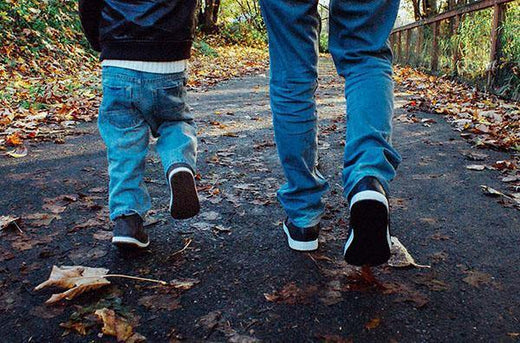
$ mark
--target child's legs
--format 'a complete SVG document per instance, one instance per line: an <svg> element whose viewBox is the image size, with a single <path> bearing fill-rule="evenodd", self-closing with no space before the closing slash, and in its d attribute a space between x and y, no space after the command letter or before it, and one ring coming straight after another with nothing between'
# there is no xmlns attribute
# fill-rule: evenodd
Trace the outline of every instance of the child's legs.
<svg viewBox="0 0 520 343"><path fill-rule="evenodd" d="M151 206L150 197L143 181L145 166L145 159L148 151L149 131L148 125L134 105L134 99L140 99L140 88L138 82L137 74L133 76L123 69L114 67L104 67L103 72L103 98L99 112L98 125L100 133L107 147L109 179L109 202L110 216L112 220L122 215L136 213L143 217Z"/></svg>
<svg viewBox="0 0 520 343"><path fill-rule="evenodd" d="M152 85L152 92L154 100L154 107L152 116L155 127L154 129L159 137L157 143L157 150L162 162L165 175L172 166L182 166L189 167L195 174L196 168L196 151L197 147L196 128L194 121L193 116L185 102L186 96L186 91L185 86L186 78L184 73L166 75Z"/></svg>
<svg viewBox="0 0 520 343"><path fill-rule="evenodd" d="M346 78L345 93L347 105L347 133L345 150L343 178L345 195L348 195L357 182L365 176L376 176L387 189L388 183L395 175L396 169L401 159L398 153L391 145L393 102L392 55L388 42L388 37L394 23L399 5L399 0L375 0L371 1L355 0L332 0L330 6L330 50L339 73Z"/></svg>
<svg viewBox="0 0 520 343"><path fill-rule="evenodd" d="M260 1L269 36L270 66L270 92L275 138L280 159L287 181L278 192L278 198L292 223L300 227L308 227L316 225L320 220L324 208L321 198L329 185L316 168L317 160L317 118L315 98L315 92L317 85L317 73L318 53L317 49L319 19L316 1L266 0Z"/></svg>

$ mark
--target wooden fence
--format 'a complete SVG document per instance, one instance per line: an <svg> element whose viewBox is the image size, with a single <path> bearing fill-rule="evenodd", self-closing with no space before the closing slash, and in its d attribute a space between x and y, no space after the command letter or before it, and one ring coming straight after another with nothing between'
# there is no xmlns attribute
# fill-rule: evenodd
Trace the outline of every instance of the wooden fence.
<svg viewBox="0 0 520 343"><path fill-rule="evenodd" d="M492 23L489 62L487 70L487 88L491 90L495 81L495 72L501 56L501 29L505 16L506 4L518 0L482 0L442 13L431 18L424 19L395 29L392 32L390 38L396 59L400 63L409 64L412 54L419 55L423 46L424 30L425 26L430 26L432 34L431 36L430 57L430 63L429 67L432 72L437 72L439 68L439 33L440 23L445 20L450 20L450 34L454 35L457 31L464 15L489 8L493 7L493 16ZM452 66L453 73L457 75L457 67L461 57L459 51L459 47L455 46L451 52ZM411 46L411 36L413 28L418 30L418 40L414 47ZM404 37L404 47L403 44L403 35Z"/></svg>

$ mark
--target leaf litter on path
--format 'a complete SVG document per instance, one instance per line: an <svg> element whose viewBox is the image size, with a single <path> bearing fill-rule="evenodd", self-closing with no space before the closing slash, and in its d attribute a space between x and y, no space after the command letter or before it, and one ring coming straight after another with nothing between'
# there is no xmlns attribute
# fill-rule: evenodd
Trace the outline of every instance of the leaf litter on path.
<svg viewBox="0 0 520 343"><path fill-rule="evenodd" d="M79 295L87 291L94 290L110 284L106 277L115 277L132 279L140 281L154 282L166 285L167 283L163 281L124 275L118 274L108 274L109 270L104 268L95 268L80 266L62 266L64 267L53 266L49 279L35 287L35 291L51 286L55 286L69 290L61 293L53 294L46 302L46 304L53 304L64 299L70 300Z"/></svg>

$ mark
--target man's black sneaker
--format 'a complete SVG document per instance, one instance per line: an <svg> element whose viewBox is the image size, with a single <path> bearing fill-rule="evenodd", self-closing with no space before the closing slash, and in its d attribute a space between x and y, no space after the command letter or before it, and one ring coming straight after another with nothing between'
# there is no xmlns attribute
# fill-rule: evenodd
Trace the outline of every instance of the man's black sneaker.
<svg viewBox="0 0 520 343"><path fill-rule="evenodd" d="M369 265L374 266L385 263L389 260L390 256L391 241L389 227L389 206L385 191L379 181L374 177L365 177L355 186L349 197L350 209L350 228L346 244L344 250L344 257L347 263L357 266Z"/></svg>
<svg viewBox="0 0 520 343"><path fill-rule="evenodd" d="M182 165L173 165L168 172L168 180L170 188L170 205L169 207L171 215L174 219L186 219L194 216L201 210L193 173L190 168Z"/></svg>
<svg viewBox="0 0 520 343"><path fill-rule="evenodd" d="M283 228L288 240L289 247L294 250L301 251L312 251L318 249L318 239L320 228L319 224L312 227L306 228L301 228L294 225L287 219L283 224Z"/></svg>
<svg viewBox="0 0 520 343"><path fill-rule="evenodd" d="M123 216L116 218L113 233L112 243L120 249L127 249L144 248L149 245L149 238L143 227L143 219L137 214L131 214L133 215Z"/></svg>

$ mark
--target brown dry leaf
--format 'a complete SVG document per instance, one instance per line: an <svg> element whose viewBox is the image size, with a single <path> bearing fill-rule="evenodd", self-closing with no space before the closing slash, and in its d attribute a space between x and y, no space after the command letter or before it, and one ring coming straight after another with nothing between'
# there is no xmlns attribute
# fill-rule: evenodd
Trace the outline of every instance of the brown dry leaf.
<svg viewBox="0 0 520 343"><path fill-rule="evenodd" d="M333 280L328 282L326 287L321 293L320 300L326 305L330 306L340 302L343 301L342 293L341 292L342 288L340 280Z"/></svg>
<svg viewBox="0 0 520 343"><path fill-rule="evenodd" d="M119 316L111 309L106 308L102 308L95 311L95 315L101 319L103 323L102 332L103 334L116 337L118 342L125 342L129 343L134 342L142 342L146 340L146 338L138 333L134 332L134 329L130 323L124 318Z"/></svg>
<svg viewBox="0 0 520 343"><path fill-rule="evenodd" d="M478 288L482 285L488 285L492 283L494 278L489 274L477 271L467 271L469 272L465 272L469 275L464 278L463 277L463 281L470 285Z"/></svg>
<svg viewBox="0 0 520 343"><path fill-rule="evenodd" d="M6 229L7 228L12 225L15 226L19 226L17 225L20 220L20 217L8 216L0 216L0 230Z"/></svg>
<svg viewBox="0 0 520 343"><path fill-rule="evenodd" d="M62 293L54 294L45 302L48 304L52 304L61 300L64 299L70 300L76 296L90 290L96 289L110 284L110 282L102 276L107 274L109 270L104 268L94 268L79 266L64 266L60 268L54 265L48 280L35 287L35 290L39 290L46 287L53 286L70 289Z"/></svg>
<svg viewBox="0 0 520 343"><path fill-rule="evenodd" d="M421 265L417 264L413 258L404 246L398 239L397 237L392 236L391 239L392 243L391 254L390 260L388 261L388 265L392 267L399 268L413 267L422 268L431 268L427 265Z"/></svg>
<svg viewBox="0 0 520 343"><path fill-rule="evenodd" d="M157 295L142 296L138 301L139 304L149 309L156 310L163 310L172 311L182 307L178 299L174 295L168 294L155 294Z"/></svg>
<svg viewBox="0 0 520 343"><path fill-rule="evenodd" d="M43 306L37 306L32 308L29 313L40 318L46 319L50 319L62 314L64 312L65 308L66 307L50 307L42 305Z"/></svg>
<svg viewBox="0 0 520 343"><path fill-rule="evenodd" d="M197 279L175 279L171 281L170 281L169 285L177 289L186 290L187 290L191 289L194 285L199 283L201 281Z"/></svg>
<svg viewBox="0 0 520 343"><path fill-rule="evenodd" d="M428 297L418 291L411 289L410 287L399 283L392 282L384 284L384 288L383 294L395 294L400 295L393 302L408 302L413 303L416 308L420 308L425 306L429 301Z"/></svg>
<svg viewBox="0 0 520 343"><path fill-rule="evenodd" d="M369 322L364 325L365 329L370 330L372 330L376 328L380 325L381 321L381 319L379 318L374 318L369 321Z"/></svg>
<svg viewBox="0 0 520 343"><path fill-rule="evenodd" d="M39 213L35 213L23 217L23 218L31 221L31 225L34 226L38 227L45 226L49 226L53 220L57 220L61 219L61 216L54 214Z"/></svg>
<svg viewBox="0 0 520 343"><path fill-rule="evenodd" d="M278 302L292 305L295 304L302 304L310 302L308 298L318 291L318 286L308 286L307 288L303 289L298 288L294 282L290 282L284 286L284 288L280 291L276 291L270 294L264 293L265 299L270 302Z"/></svg>
<svg viewBox="0 0 520 343"><path fill-rule="evenodd" d="M99 230L93 234L93 238L99 240L111 240L113 233L109 231L101 230Z"/></svg>
<svg viewBox="0 0 520 343"><path fill-rule="evenodd" d="M216 310L209 313L199 318L197 322L197 326L206 328L206 329L210 331L216 328L219 324L222 315L221 311Z"/></svg>
<svg viewBox="0 0 520 343"><path fill-rule="evenodd" d="M102 227L106 224L105 223L102 219L98 218L92 218L80 223L78 223L71 229L68 231L75 231L81 229L95 227Z"/></svg>
<svg viewBox="0 0 520 343"><path fill-rule="evenodd" d="M435 279L435 275L433 274L421 274L423 275L418 275L416 279L413 281L417 284L426 286L432 291L445 291L450 289L450 286L445 282L441 280Z"/></svg>
<svg viewBox="0 0 520 343"><path fill-rule="evenodd" d="M76 322L68 321L70 322L60 323L59 326L66 329L67 330L64 334L68 334L68 331L72 331L76 332L81 335L85 336L87 334L87 330L91 325L86 324L81 322Z"/></svg>

